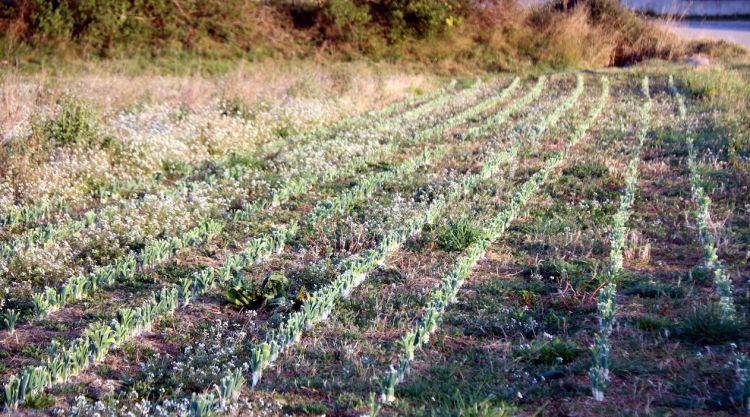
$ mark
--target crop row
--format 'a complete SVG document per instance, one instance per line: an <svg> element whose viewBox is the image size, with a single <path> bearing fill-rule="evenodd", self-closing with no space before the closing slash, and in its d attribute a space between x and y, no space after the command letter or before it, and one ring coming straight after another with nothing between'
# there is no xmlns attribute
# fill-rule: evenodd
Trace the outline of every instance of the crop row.
<svg viewBox="0 0 750 417"><path fill-rule="evenodd" d="M417 117L438 107L446 100L447 92L453 88L455 81L427 95L426 100L411 99L396 103L387 111L378 111L340 122L328 127L315 129L292 137L273 142L250 152L219 157L188 168L182 174L186 179L170 186L170 190L160 193L160 198L177 197L188 191L193 192L197 191L194 177L201 174L203 166L212 166L212 174L203 177L204 187L217 187L216 176L218 171L219 180L224 182L240 178L248 173L248 167L235 162L250 159L255 155L272 151L277 152L282 145L300 144L314 138L320 140L327 138L348 127L361 134L365 131L374 131L387 126L392 128L405 120ZM29 246L33 244L42 245L52 240L69 235L116 213L114 208L128 202L128 200L121 200L111 206L94 208L87 211L78 218L39 226L31 229L11 242L5 242L0 248L0 261L19 249L24 245ZM396 111L409 108L413 102L421 103L420 106L391 118ZM127 186L123 185L122 189L132 189L135 183ZM143 194L132 202L143 200Z"/></svg>
<svg viewBox="0 0 750 417"><path fill-rule="evenodd" d="M43 364L24 368L19 374L11 376L4 387L4 401L7 408L14 409L30 395L57 384L65 382L91 365L101 362L110 350L115 349L125 341L150 328L155 320L172 313L180 305L187 305L191 300L212 288L217 280L221 282L230 282L237 272L284 248L288 238L296 232L296 224L291 224L285 229L279 230L265 237L251 240L246 244L242 252L227 257L223 265L217 268L209 267L193 273L191 277L181 280L178 285L154 291L148 299L138 308L122 308L117 313L117 317L110 323L97 322L88 326L81 335L65 346L53 342L48 351L48 356Z"/></svg>
<svg viewBox="0 0 750 417"><path fill-rule="evenodd" d="M408 238L434 219L442 210L447 202L458 199L482 180L488 178L496 172L502 164L514 158L519 147L515 146L508 150L495 153L485 160L480 171L475 174L466 175L461 181L457 182L441 197L432 202L422 215L415 216L403 227L382 236L378 248L367 252L361 257L350 262L347 268L330 284L316 291L304 305L302 310L291 315L286 322L268 336L265 341L252 348L253 358L251 363L253 387L259 382L263 369L269 366L285 349L299 341L304 330L309 330L315 323L325 320L337 301L346 296L365 279L368 272L377 265L384 262L389 253L397 249ZM525 105L529 97L535 97L542 88L535 88L508 107L516 111ZM544 84L543 79L537 83L537 87Z"/></svg>
<svg viewBox="0 0 750 417"><path fill-rule="evenodd" d="M604 401L604 392L610 380L609 356L610 348L609 338L614 325L616 308L616 282L623 268L623 251L628 231L628 223L637 188L638 170L641 149L650 128L651 111L652 103L649 91L649 77L643 77L641 85L642 94L646 99L641 107L640 124L636 137L636 143L628 166L628 170L625 180L625 187L620 197L620 204L613 220L613 229L610 239L610 250L606 274L606 284L599 290L597 307L599 316L599 322L594 344L591 349L593 358L592 365L589 372L591 379L593 396L598 401Z"/></svg>
<svg viewBox="0 0 750 417"><path fill-rule="evenodd" d="M257 148L264 152L278 152L281 147L291 144L329 137L343 131L354 129L371 129L372 121L377 125L383 123L394 115L408 111L417 115L429 111L444 102L448 92L452 90L456 84L455 80L430 93L405 99L380 109L353 118L343 118L334 124L319 127L289 138L285 138L264 143ZM70 208L64 199L58 199L53 202L45 201L23 206L13 207L0 214L0 224L10 227L23 224L31 225L50 218L54 213L63 212ZM147 188L146 182L150 181L158 184L167 176L158 174L147 180L141 179L106 184L107 193L110 199L116 199L120 193L133 194L134 190ZM220 167L243 155L230 155L211 159L182 169L181 175L186 178L199 174L203 166L209 165ZM87 217L96 216L99 210L93 209L86 212L79 220L83 220ZM35 235L44 236L51 233L40 231ZM250 154L258 153L254 149Z"/></svg>
<svg viewBox="0 0 750 417"><path fill-rule="evenodd" d="M711 216L710 212L711 200L704 190L699 170L699 165L697 161L693 134L688 127L686 134L686 141L688 148L688 165L692 199L696 207L694 214L698 228L699 240L703 248L704 258L704 266L712 273L714 285L719 299L718 307L722 319L730 321L736 319L736 308L734 304L732 281L718 255L716 240L710 229ZM670 76L668 85L670 92L678 100L678 112L681 119L686 122L687 116L687 111L684 100L674 84L674 78Z"/></svg>
<svg viewBox="0 0 750 417"><path fill-rule="evenodd" d="M190 298L207 291L217 279L224 287L236 283L237 272L284 246L283 242L295 232L296 224L282 232L275 232L261 238L253 240L243 254L227 257L224 267L214 270L210 268L194 274L194 278L181 281L179 286L161 290L153 294L164 294L169 301L168 308L156 309L157 313L142 320L136 320L134 325L130 325L131 314L118 314L121 324L114 323L110 326L119 336L115 338L101 337L106 331L101 323L92 325L84 332L85 336L81 339L74 342L81 355L83 350L77 343L89 343L92 362L79 362L82 366L65 366L61 372L56 371L57 367L28 367L19 375L11 378L7 386L6 404L10 407L15 407L31 392L36 392L42 387L60 382L78 373L90 363L101 361L109 348L114 348L124 340L150 325L160 315L167 314L175 310L171 306L179 300L186 304ZM370 181L365 180L362 187L355 187L355 193L343 193L338 200L346 201L368 192L380 181L384 181L398 175L406 175L435 156L442 154L443 150L439 148L437 152L427 151L405 163L392 175L373 174ZM67 359L74 350L72 347L63 351L63 356L52 356L47 363L71 362ZM39 379L38 375L45 375L45 371L51 377ZM153 295L153 299L161 296Z"/></svg>
<svg viewBox="0 0 750 417"><path fill-rule="evenodd" d="M314 292L299 311L292 313L281 326L268 334L265 341L250 347L251 355L250 366L252 386L256 386L262 377L263 370L269 366L287 349L301 340L303 332L309 330L317 323L326 320L339 300L346 297L360 284L374 267L385 262L388 255L399 248L404 241L422 229L424 225L432 222L443 210L448 202L459 199L476 186L479 182L492 176L505 163L514 158L518 150L519 144L503 152L497 152L486 158L479 173L466 175L462 180L456 182L443 194L437 198L420 214L414 216L403 226L383 233L376 248L365 252L363 255L347 261L344 270L329 284ZM192 415L205 416L222 409L224 402L215 390L193 395L191 402ZM534 89L508 106L503 112L509 114L506 110L510 108L516 111L522 107L540 92L545 79L541 79ZM229 378L235 374L229 370L225 378ZM245 384L243 379L239 385Z"/></svg>
<svg viewBox="0 0 750 417"><path fill-rule="evenodd" d="M82 298L99 288L111 285L117 280L127 279L139 271L153 267L168 260L176 254L178 250L186 246L195 246L208 240L222 231L228 223L223 219L214 220L210 219L180 236L148 243L141 252L132 252L117 259L109 265L97 269L91 273L70 278L59 289L47 288L33 295L32 299L35 307L35 317L40 317L66 304ZM321 179L306 175L291 179L275 190L273 190L270 198L257 201L238 210L226 213L231 222L250 219L266 208L277 206L291 198L308 190L315 184L322 181L330 181L342 174L354 172L365 164L369 158L387 153L395 148L392 144L363 156L355 158L343 167L337 167L324 173ZM452 124L444 127L448 128L455 124L461 122L464 118L455 117Z"/></svg>
<svg viewBox="0 0 750 417"><path fill-rule="evenodd" d="M326 320L335 305L340 299L344 298L366 278L368 272L387 258L388 254L397 249L408 238L434 219L444 209L445 203L456 200L473 188L481 181L494 175L503 163L514 159L521 143L517 143L509 149L501 152L496 152L485 160L480 171L466 176L451 187L442 198L436 199L427 209L425 214L415 217L404 227L382 237L378 248L368 252L360 258L354 261L330 284L315 292L299 312L295 313L275 332L268 336L266 341L253 347L253 356L251 364L253 387L257 384L261 377L263 369L272 364L283 351L299 341L303 332L310 329L315 323ZM582 91L582 78L579 78L578 87L561 108L571 107ZM556 111L541 122L548 125L555 118ZM538 94L536 89L525 96ZM527 101L522 98L517 101L523 103Z"/></svg>
<svg viewBox="0 0 750 417"><path fill-rule="evenodd" d="M734 291L731 279L718 255L717 241L709 228L711 221L710 205L712 201L703 188L694 142L694 137L684 98L675 85L673 76L670 75L668 85L669 92L676 99L679 118L682 123L688 149L688 165L692 199L695 206L694 215L698 228L698 237L703 249L703 266L712 273L715 291L719 299L718 305L719 319L728 324L735 323L738 317L733 295ZM736 378L735 394L746 413L750 413L750 361L743 353L735 353L732 363Z"/></svg>
<svg viewBox="0 0 750 417"><path fill-rule="evenodd" d="M395 401L395 387L409 374L415 351L429 342L430 335L437 329L447 306L452 302L473 268L484 255L488 247L503 234L528 200L540 187L553 169L562 163L570 148L582 138L602 111L609 96L609 80L602 78L602 92L596 104L583 122L576 126L568 138L565 150L546 159L544 166L515 190L507 207L481 227L478 240L467 248L464 255L458 259L451 270L443 278L436 289L430 294L425 311L412 330L408 331L397 343L398 355L396 367L392 365L378 380L381 390L379 397L381 402L386 403ZM576 95L555 110L549 119L557 119L574 104ZM538 124L534 136L540 135L546 128L544 124ZM378 411L378 405L373 402L369 416L374 417Z"/></svg>

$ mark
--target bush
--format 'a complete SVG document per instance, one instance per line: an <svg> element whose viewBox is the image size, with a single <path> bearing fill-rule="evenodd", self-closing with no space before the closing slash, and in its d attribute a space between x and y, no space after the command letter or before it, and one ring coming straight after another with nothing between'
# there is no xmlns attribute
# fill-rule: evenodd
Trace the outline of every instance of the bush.
<svg viewBox="0 0 750 417"><path fill-rule="evenodd" d="M331 20L333 26L336 30L336 36L349 41L361 41L366 37L367 25L371 19L367 6L360 6L349 0L329 0L326 5L324 14Z"/></svg>
<svg viewBox="0 0 750 417"><path fill-rule="evenodd" d="M255 8L254 3L241 0L188 0L177 2L169 0L20 0L14 5L0 5L0 16L11 16L8 21L14 20L21 25L9 25L7 21L0 25L26 28L13 35L38 45L47 45L51 42L60 44L74 42L101 55L108 55L111 51L126 48L131 52L136 49L166 49L172 52L184 49L199 49L209 53L217 43L231 45L250 30L250 25L241 19L248 9Z"/></svg>
<svg viewBox="0 0 750 417"><path fill-rule="evenodd" d="M408 37L427 38L435 36L457 23L459 10L463 4L456 0L383 0L380 5L385 7L385 14L388 20L389 28L389 36L392 41L397 42L401 41Z"/></svg>
<svg viewBox="0 0 750 417"><path fill-rule="evenodd" d="M0 41L5 41L12 56L38 52L68 55L64 44L71 44L81 56L112 56L122 51L139 53L149 60L154 56L201 57L201 71L223 72L227 64L219 59L244 57L281 56L311 57L319 49L349 57L356 53L393 60L404 58L417 61L452 72L461 68L472 69L523 71L626 65L652 58L676 59L687 53L706 52L713 56L736 58L746 52L718 43L695 43L691 46L614 0L554 0L532 8L523 7L519 1L474 2L467 0L348 0L259 2L242 0L15 0L9 3L0 1Z"/></svg>

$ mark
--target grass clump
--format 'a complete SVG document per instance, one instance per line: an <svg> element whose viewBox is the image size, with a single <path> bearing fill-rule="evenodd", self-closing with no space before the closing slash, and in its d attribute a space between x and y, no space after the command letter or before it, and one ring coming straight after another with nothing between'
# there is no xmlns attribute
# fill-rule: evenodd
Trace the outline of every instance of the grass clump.
<svg viewBox="0 0 750 417"><path fill-rule="evenodd" d="M715 345L728 342L736 342L738 338L742 335L745 326L737 319L726 318L719 307L716 303L711 303L707 305L695 307L684 319L682 323L677 327L677 335L682 339L698 345Z"/></svg>
<svg viewBox="0 0 750 417"><path fill-rule="evenodd" d="M535 365L550 365L569 364L579 357L584 350L574 343L565 341L559 338L553 338L551 340L533 343L514 350L513 356Z"/></svg>
<svg viewBox="0 0 750 417"><path fill-rule="evenodd" d="M474 225L468 217L461 217L459 218L450 219L445 223L441 223L434 229L433 234L438 245L442 249L446 251L461 251L465 249L470 245L476 242L480 236L480 229Z"/></svg>
<svg viewBox="0 0 750 417"><path fill-rule="evenodd" d="M514 409L503 402L499 401L492 396L479 400L468 394L463 394L457 389L452 396L438 402L438 405L431 410L431 416L452 417L509 417L515 415Z"/></svg>
<svg viewBox="0 0 750 417"><path fill-rule="evenodd" d="M49 394L41 393L39 394L31 395L25 398L24 403L24 407L29 409L44 410L54 406L55 400Z"/></svg>
<svg viewBox="0 0 750 417"><path fill-rule="evenodd" d="M669 319L664 317L648 316L644 316L633 319L633 324L639 329L645 332L654 333L660 332L671 327L671 323Z"/></svg>
<svg viewBox="0 0 750 417"><path fill-rule="evenodd" d="M672 298L680 298L684 297L685 292L683 288L677 287L673 285L660 283L651 281L646 282L640 282L636 283L625 291L625 294L630 295L637 295L643 298L655 298L665 296Z"/></svg>
<svg viewBox="0 0 750 417"><path fill-rule="evenodd" d="M609 169L606 165L599 163L586 163L582 164L577 164L563 169L563 174L576 177L583 180L593 178L606 178L609 174Z"/></svg>
<svg viewBox="0 0 750 417"><path fill-rule="evenodd" d="M713 107L718 107L722 109L742 109L746 108L747 102L747 97L750 96L750 84L744 80L742 76L738 71L718 66L698 71L687 71L679 74L681 85L681 89L688 92L692 97L700 100Z"/></svg>

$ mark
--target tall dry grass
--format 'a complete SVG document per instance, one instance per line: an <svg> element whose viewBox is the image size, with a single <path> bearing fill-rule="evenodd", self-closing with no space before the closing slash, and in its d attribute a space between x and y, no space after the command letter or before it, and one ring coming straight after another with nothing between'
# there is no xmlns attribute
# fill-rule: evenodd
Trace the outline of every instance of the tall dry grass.
<svg viewBox="0 0 750 417"><path fill-rule="evenodd" d="M502 0L491 2L486 2L475 8L470 17L464 36L472 36L472 32L482 34L474 37L480 46L512 58L514 62L507 62L506 66L539 67L543 69L562 69L628 65L640 61L653 58L671 59L681 55L684 50L683 42L675 36L623 6L617 0L557 0L529 8L514 0Z"/></svg>
<svg viewBox="0 0 750 417"><path fill-rule="evenodd" d="M27 134L33 122L53 117L58 103L63 97L72 96L82 99L105 118L129 109L149 104L162 104L169 107L196 110L207 107L224 98L237 98L251 106L261 103L272 106L291 96L306 95L316 98L334 98L354 114L390 101L395 100L415 90L431 90L436 80L427 74L405 71L393 65L361 62L341 63L302 61L265 60L252 63L242 62L225 75L205 76L198 73L179 76L154 74L124 75L108 64L90 66L85 69L60 74L52 70L29 74L8 70L0 80L0 143L13 136Z"/></svg>

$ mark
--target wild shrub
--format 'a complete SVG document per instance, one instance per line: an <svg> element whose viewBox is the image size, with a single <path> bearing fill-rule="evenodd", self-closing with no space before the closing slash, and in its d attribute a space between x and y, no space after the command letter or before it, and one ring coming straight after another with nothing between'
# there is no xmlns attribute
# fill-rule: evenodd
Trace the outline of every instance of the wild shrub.
<svg viewBox="0 0 750 417"><path fill-rule="evenodd" d="M463 3L456 0L419 0L415 1L405 0L387 0L380 3L385 7L385 14L390 26L389 36L392 41L401 41L408 37L429 38L438 34L458 23L458 12Z"/></svg>
<svg viewBox="0 0 750 417"><path fill-rule="evenodd" d="M329 0L326 4L324 11L325 16L331 20L333 28L335 28L337 36L348 41L359 41L364 39L367 35L367 25L372 19L368 8L364 5L359 5L349 0Z"/></svg>

